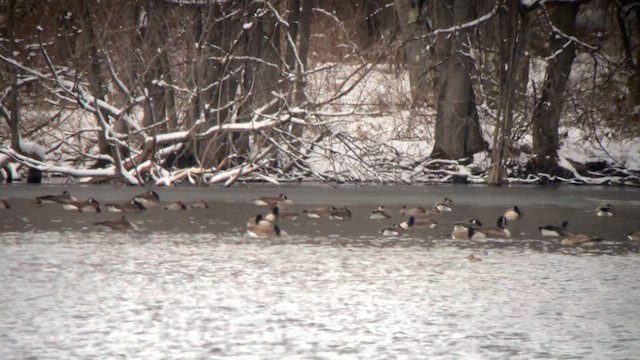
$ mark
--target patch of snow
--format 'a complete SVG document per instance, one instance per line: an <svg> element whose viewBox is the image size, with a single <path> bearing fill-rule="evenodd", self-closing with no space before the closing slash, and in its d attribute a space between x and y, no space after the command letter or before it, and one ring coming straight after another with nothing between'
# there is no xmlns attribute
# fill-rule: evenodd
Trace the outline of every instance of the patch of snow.
<svg viewBox="0 0 640 360"><path fill-rule="evenodd" d="M46 151L44 147L33 142L25 140L20 138L18 143L20 150L29 155L36 155L39 160L46 160Z"/></svg>

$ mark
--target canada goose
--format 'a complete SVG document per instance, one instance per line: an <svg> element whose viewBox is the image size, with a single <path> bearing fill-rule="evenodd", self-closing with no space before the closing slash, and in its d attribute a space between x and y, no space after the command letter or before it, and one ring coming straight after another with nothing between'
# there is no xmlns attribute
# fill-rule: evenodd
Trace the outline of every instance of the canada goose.
<svg viewBox="0 0 640 360"><path fill-rule="evenodd" d="M378 220L382 220L387 219L392 217L392 212L387 209L383 206L381 205L376 209L372 210L370 215L370 219Z"/></svg>
<svg viewBox="0 0 640 360"><path fill-rule="evenodd" d="M481 262L482 260L481 258L477 257L473 254L472 254L467 258L469 262Z"/></svg>
<svg viewBox="0 0 640 360"><path fill-rule="evenodd" d="M166 210L186 210L187 208L184 202L183 202L179 200L179 201L176 202L168 205L163 208Z"/></svg>
<svg viewBox="0 0 640 360"><path fill-rule="evenodd" d="M445 196L444 200L439 202L440 203L435 204L433 208L438 210L440 212L451 212L453 209L454 202L449 198Z"/></svg>
<svg viewBox="0 0 640 360"><path fill-rule="evenodd" d="M345 207L339 208L332 207L332 210L330 214L329 218L333 220L351 220L352 214L350 210Z"/></svg>
<svg viewBox="0 0 640 360"><path fill-rule="evenodd" d="M258 216L252 217L247 221L247 228L266 227L271 227L275 224L273 224L269 221L263 218L264 217L260 214L256 215Z"/></svg>
<svg viewBox="0 0 640 360"><path fill-rule="evenodd" d="M400 236L404 233L406 229L399 224L395 224L391 226L384 228L380 230L380 234L383 236Z"/></svg>
<svg viewBox="0 0 640 360"><path fill-rule="evenodd" d="M505 227L507 224L507 220L503 215L497 218L496 227L492 227L484 226L474 229L476 233L484 234L488 238L507 238L511 237L510 231Z"/></svg>
<svg viewBox="0 0 640 360"><path fill-rule="evenodd" d="M264 217L264 219L272 223L276 223L279 220L280 210L278 206L276 206L272 208L270 213L266 214Z"/></svg>
<svg viewBox="0 0 640 360"><path fill-rule="evenodd" d="M325 207L317 208L309 210L303 210L302 214L306 214L309 218L326 218L330 217L332 210L332 209L336 209L332 206L328 206L330 207Z"/></svg>
<svg viewBox="0 0 640 360"><path fill-rule="evenodd" d="M518 206L513 206L513 207L506 210L505 211L503 215L507 220L516 220L523 216L524 215Z"/></svg>
<svg viewBox="0 0 640 360"><path fill-rule="evenodd" d="M631 232L627 234L627 238L632 241L640 241L640 230L638 231Z"/></svg>
<svg viewBox="0 0 640 360"><path fill-rule="evenodd" d="M282 220L295 220L299 217L299 213L280 210L279 213L279 218Z"/></svg>
<svg viewBox="0 0 640 360"><path fill-rule="evenodd" d="M563 221L561 225L562 226L548 225L547 225L543 227L538 227L539 231L543 237L555 237L564 236L568 234L567 228L568 224L568 222L567 221Z"/></svg>
<svg viewBox="0 0 640 360"><path fill-rule="evenodd" d="M209 205L203 200L198 200L200 201L190 202L185 204L187 208L188 209L199 208L208 209L209 207Z"/></svg>
<svg viewBox="0 0 640 360"><path fill-rule="evenodd" d="M126 216L122 216L120 219L114 220L110 220L98 222L95 222L94 225L106 227L110 228L113 230L121 230L136 229L136 226L130 222L128 220Z"/></svg>
<svg viewBox="0 0 640 360"><path fill-rule="evenodd" d="M468 228L472 228L476 229L483 226L482 222L479 220L475 218L474 218L465 223L454 223L454 228L453 233L459 233L460 235L467 236L465 235L466 233Z"/></svg>
<svg viewBox="0 0 640 360"><path fill-rule="evenodd" d="M613 212L613 206L610 204L606 204L606 205L598 207L596 210L596 215L600 217L611 217L614 215Z"/></svg>
<svg viewBox="0 0 640 360"><path fill-rule="evenodd" d="M140 212L146 210L143 204L136 200L132 200L124 203L109 203L104 205L105 209L110 212Z"/></svg>
<svg viewBox="0 0 640 360"><path fill-rule="evenodd" d="M65 190L62 194L56 195L47 195L36 197L36 204L46 204L59 203L63 204L73 202L78 200L71 196L69 192Z"/></svg>
<svg viewBox="0 0 640 360"><path fill-rule="evenodd" d="M484 239L486 236L482 233L476 232L474 228L470 226L460 225L455 226L451 235L453 240L475 240Z"/></svg>
<svg viewBox="0 0 640 360"><path fill-rule="evenodd" d="M101 209L99 202L92 198L90 198L85 201L74 201L61 204L65 210L69 210L81 212L85 212L100 213Z"/></svg>
<svg viewBox="0 0 640 360"><path fill-rule="evenodd" d="M2 199L4 200L0 200L0 209L9 209L11 208L7 200Z"/></svg>
<svg viewBox="0 0 640 360"><path fill-rule="evenodd" d="M293 203L285 194L281 193L276 197L264 197L253 199L253 204L260 206L266 206L273 207L277 206L281 207L285 207L293 205Z"/></svg>
<svg viewBox="0 0 640 360"><path fill-rule="evenodd" d="M408 220L400 224L399 225L405 229L405 230L409 228L434 228L437 224L437 222L433 221L434 220L424 218L418 219L415 218L415 216L410 216Z"/></svg>
<svg viewBox="0 0 640 360"><path fill-rule="evenodd" d="M586 245L592 245L598 242L602 241L602 239L593 236L582 234L570 234L561 241L561 245L565 246Z"/></svg>
<svg viewBox="0 0 640 360"><path fill-rule="evenodd" d="M134 196L133 200L137 201L143 205L146 209L148 209L159 206L160 199L158 194L154 191L152 190L148 190L147 192Z"/></svg>
<svg viewBox="0 0 640 360"><path fill-rule="evenodd" d="M426 210L424 207L418 206L414 208L407 208L407 207L403 205L399 213L402 215L413 216L417 216L426 214Z"/></svg>
<svg viewBox="0 0 640 360"><path fill-rule="evenodd" d="M289 235L285 231L280 229L280 228L277 224L270 227L255 227L247 229L247 234L251 237L255 238L259 238L280 237Z"/></svg>

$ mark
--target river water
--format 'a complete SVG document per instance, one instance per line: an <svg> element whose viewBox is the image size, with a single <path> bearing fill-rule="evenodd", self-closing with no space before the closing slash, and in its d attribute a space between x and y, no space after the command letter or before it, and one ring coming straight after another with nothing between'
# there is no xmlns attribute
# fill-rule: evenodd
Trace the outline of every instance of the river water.
<svg viewBox="0 0 640 360"><path fill-rule="evenodd" d="M62 210L56 205L32 205L33 197L68 190L77 197L94 196L100 203L125 200L147 189L110 186L0 186L0 199L8 199L13 209L0 211L0 359L142 358L326 359L380 359L561 358L634 359L640 354L640 244L624 240L624 234L640 229L640 191L631 188L430 186L414 187L245 186L230 188L156 188L163 202L204 199L212 208L170 211L159 208L129 216L140 230L127 232L105 231L92 222L119 217L112 213L84 214ZM250 203L251 198L285 192L294 202L293 211L330 204L346 205L354 212L352 221L301 218L281 223L290 236L276 239L252 239L243 234L247 218L265 210ZM463 241L450 239L452 223L476 217L490 224L506 207L517 204L526 216L509 224L512 240ZM447 195L457 203L453 212L435 216L436 229L416 230L398 238L383 238L378 229L404 219L396 213L402 204L430 206ZM537 226L569 220L571 230L599 236L606 240L594 247L561 247L558 239L539 237ZM368 212L380 203L394 210L394 218L384 221L368 220ZM595 207L611 202L616 212L613 218L596 218ZM466 258L473 253L483 261L471 262Z"/></svg>

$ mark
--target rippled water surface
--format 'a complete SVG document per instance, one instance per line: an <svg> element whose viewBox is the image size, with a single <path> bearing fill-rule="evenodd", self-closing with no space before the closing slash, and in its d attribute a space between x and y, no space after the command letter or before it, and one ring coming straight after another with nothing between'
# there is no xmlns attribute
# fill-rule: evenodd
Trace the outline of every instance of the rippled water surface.
<svg viewBox="0 0 640 360"><path fill-rule="evenodd" d="M14 208L0 213L0 359L139 358L221 358L280 359L284 358L377 359L406 358L557 358L634 359L640 352L640 268L639 245L624 240L624 233L640 228L638 192L631 190L572 190L511 192L510 187L498 192L451 187L419 188L417 197L410 189L276 189L158 189L166 202L181 198L202 198L215 205L210 209L171 212L157 209L130 216L141 230L133 232L113 232L94 228L92 222L115 216L111 214L79 214L29 203L33 195L61 192L60 188L0 188L0 198L10 198ZM352 222L302 219L281 224L291 235L281 239L251 239L242 234L247 217L262 210L250 204L248 198L285 191L296 201L295 210L327 203L347 204L355 213ZM400 205L429 204L446 195L457 201L454 212L438 217L437 229L416 231L399 238L383 238L377 234L382 226L402 219L397 215L387 223L367 219L369 209L381 202L396 210ZM524 209L526 217L510 224L514 239L481 241L452 241L448 235L453 222L475 216L488 222L514 201ZM541 239L536 226L566 219L575 227L606 239L595 248L563 248L557 239ZM141 189L77 188L74 193L91 193L102 202L127 198ZM592 210L603 201L613 203L619 213L611 219L595 218ZM482 259L481 263L466 260L470 253Z"/></svg>

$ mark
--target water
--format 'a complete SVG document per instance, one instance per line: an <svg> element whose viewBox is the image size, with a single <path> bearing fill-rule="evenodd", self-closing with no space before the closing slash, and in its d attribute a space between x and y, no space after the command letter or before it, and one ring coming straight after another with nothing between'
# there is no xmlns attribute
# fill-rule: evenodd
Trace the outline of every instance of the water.
<svg viewBox="0 0 640 360"><path fill-rule="evenodd" d="M322 359L459 358L636 358L640 348L638 301L640 294L638 244L622 240L625 233L640 228L638 193L635 189L531 188L418 187L414 188L383 187L339 189L302 186L279 189L262 187L223 189L157 189L163 200L204 198L215 206L176 213L157 209L129 216L142 229L126 233L98 230L91 222L118 216L111 214L81 214L28 204L33 196L62 191L58 187L0 187L0 198L10 198L14 208L0 215L0 359L138 358L249 359L317 358ZM248 239L242 232L247 218L261 209L249 204L248 198L285 192L296 202L295 210L329 203L350 205L355 218L350 222L301 219L283 224L291 237L267 240ZM420 230L400 238L380 238L376 230L401 217L382 222L367 219L369 209L381 202L395 210L401 205L430 204L444 196L451 196L457 204L455 212L438 217L439 226L432 230ZM526 217L510 224L515 239L479 242L450 240L451 223L477 215L487 223L513 202L523 208ZM602 244L589 248L560 248L557 239L541 239L537 233L537 225L566 218L574 228L606 238ZM141 188L73 187L69 191L81 197L93 194L99 201L127 199ZM618 212L613 219L596 218L592 211L602 202L612 202ZM470 253L484 259L480 262L468 262Z"/></svg>

